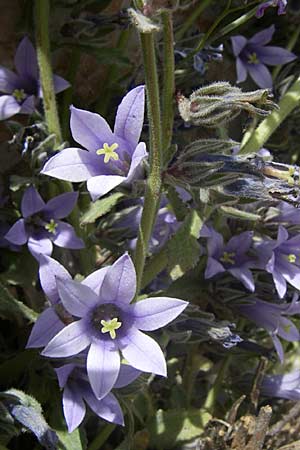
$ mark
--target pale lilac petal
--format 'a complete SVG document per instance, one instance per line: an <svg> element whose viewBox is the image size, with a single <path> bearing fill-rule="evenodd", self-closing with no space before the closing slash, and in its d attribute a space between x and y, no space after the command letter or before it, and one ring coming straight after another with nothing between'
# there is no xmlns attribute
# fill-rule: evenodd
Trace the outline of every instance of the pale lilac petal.
<svg viewBox="0 0 300 450"><path fill-rule="evenodd" d="M249 231L247 231L232 237L228 242L226 246L226 251L229 252L234 252L238 254L242 254L247 252L252 244L253 232Z"/></svg>
<svg viewBox="0 0 300 450"><path fill-rule="evenodd" d="M23 219L19 219L10 229L3 238L16 245L24 245L27 241L28 238L25 227L25 220Z"/></svg>
<svg viewBox="0 0 300 450"><path fill-rule="evenodd" d="M54 336L62 330L65 326L61 320L60 320L52 307L50 307L43 311L39 316L32 329L27 343L26 348L37 348L46 346Z"/></svg>
<svg viewBox="0 0 300 450"><path fill-rule="evenodd" d="M12 94L11 93L18 87L19 83L19 79L17 75L15 73L8 69L4 67L0 66L0 92Z"/></svg>
<svg viewBox="0 0 300 450"><path fill-rule="evenodd" d="M207 259L207 264L204 276L206 280L207 279L208 279L216 275L216 274L225 272L226 270L223 266L223 265L213 258L209 257Z"/></svg>
<svg viewBox="0 0 300 450"><path fill-rule="evenodd" d="M54 90L56 94L57 94L65 90L70 87L70 83L68 81L61 77L57 75L53 75Z"/></svg>
<svg viewBox="0 0 300 450"><path fill-rule="evenodd" d="M136 303L131 307L130 312L134 317L134 325L135 327L144 331L148 331L155 330L164 326L176 318L187 307L188 303L184 301L173 298L165 297L152 297Z"/></svg>
<svg viewBox="0 0 300 450"><path fill-rule="evenodd" d="M58 246L64 248L77 249L81 249L85 247L83 240L77 236L73 227L69 224L65 222L58 221L55 234L52 239L53 243Z"/></svg>
<svg viewBox="0 0 300 450"><path fill-rule="evenodd" d="M111 391L118 377L120 366L120 358L119 351L115 349L110 341L102 340L95 340L90 347L87 358L87 371L90 383L94 393L97 399L102 399Z"/></svg>
<svg viewBox="0 0 300 450"><path fill-rule="evenodd" d="M141 165L143 160L148 156L148 154L146 150L146 146L144 142L140 142L137 146L132 156L132 158L130 168L128 174L127 173L126 183L130 183L136 178L140 176L141 169L142 169Z"/></svg>
<svg viewBox="0 0 300 450"><path fill-rule="evenodd" d="M250 39L248 41L249 44L262 46L268 43L272 40L273 35L275 31L275 27L276 26L272 25L271 26L257 33Z"/></svg>
<svg viewBox="0 0 300 450"><path fill-rule="evenodd" d="M68 192L57 196L49 200L46 205L44 209L44 213L48 215L50 220L52 218L55 219L59 219L67 217L71 212L74 208L78 199L78 192Z"/></svg>
<svg viewBox="0 0 300 450"><path fill-rule="evenodd" d="M76 281L70 280L65 280L57 279L57 287L60 298L64 306L69 313L77 317L84 317L90 312L92 308L96 307L99 303L99 298L89 287L82 284Z"/></svg>
<svg viewBox="0 0 300 450"><path fill-rule="evenodd" d="M98 114L94 113L71 106L71 115L70 126L74 140L87 149L91 151L95 151L98 149L102 148L104 143L108 143L110 145L114 139L113 134L106 120Z"/></svg>
<svg viewBox="0 0 300 450"><path fill-rule="evenodd" d="M239 35L231 37L231 41L234 55L235 56L237 57L241 52L247 43L247 40L244 36Z"/></svg>
<svg viewBox="0 0 300 450"><path fill-rule="evenodd" d="M242 282L245 287L252 292L256 291L255 290L255 286L253 276L250 270L244 267L238 268L240 267L235 267L237 268L232 268L227 271L233 275L231 276L233 276Z"/></svg>
<svg viewBox="0 0 300 450"><path fill-rule="evenodd" d="M141 371L138 370L131 366L127 364L123 363L122 365L121 363L119 374L117 379L114 385L114 388L122 388L130 384L134 381L141 375Z"/></svg>
<svg viewBox="0 0 300 450"><path fill-rule="evenodd" d="M76 366L76 364L72 363L70 363L54 369L56 373L59 383L59 387L62 388L64 388L66 384L71 373L72 373Z"/></svg>
<svg viewBox="0 0 300 450"><path fill-rule="evenodd" d="M90 194L93 201L101 197L106 194L126 180L126 177L115 175L100 175L98 176L94 176L87 181L87 188Z"/></svg>
<svg viewBox="0 0 300 450"><path fill-rule="evenodd" d="M247 67L240 58L237 58L236 61L237 80L237 83L240 83L245 81L247 77Z"/></svg>
<svg viewBox="0 0 300 450"><path fill-rule="evenodd" d="M82 320L73 322L67 326L56 335L48 344L45 348L42 353L43 356L52 357L66 357L75 355L79 353L89 346L91 341L89 336L86 330L86 323Z"/></svg>
<svg viewBox="0 0 300 450"><path fill-rule="evenodd" d="M221 253L223 249L224 244L223 237L220 233L216 232L212 227L210 230L210 236L207 240L207 246L208 254L209 256L218 257Z"/></svg>
<svg viewBox="0 0 300 450"><path fill-rule="evenodd" d="M22 198L21 207L22 214L24 218L30 217L30 216L39 212L44 208L45 204L45 203L38 192L34 186L31 186L26 189L24 194Z"/></svg>
<svg viewBox="0 0 300 450"><path fill-rule="evenodd" d="M158 375L167 376L167 370L165 358L161 349L155 340L135 328L131 328L122 339L119 339L120 348L125 359L134 367L139 370L146 372L154 373Z"/></svg>
<svg viewBox="0 0 300 450"><path fill-rule="evenodd" d="M292 321L285 317L280 317L280 321L279 326L277 333L280 337L290 342L294 342L299 341L300 337L300 335L299 331L297 327Z"/></svg>
<svg viewBox="0 0 300 450"><path fill-rule="evenodd" d="M51 240L43 237L39 239L30 236L28 240L28 249L38 262L41 254L42 254L50 256L52 254L53 248Z"/></svg>
<svg viewBox="0 0 300 450"><path fill-rule="evenodd" d="M300 288L300 268L295 265L288 262L287 261L284 265L282 264L278 265L281 272L281 274L285 279L288 282L294 287L299 290Z"/></svg>
<svg viewBox="0 0 300 450"><path fill-rule="evenodd" d="M21 114L32 114L35 110L36 102L36 98L34 95L30 95L32 96L27 97L21 105L21 108L19 112Z"/></svg>
<svg viewBox="0 0 300 450"><path fill-rule="evenodd" d="M278 228L277 239L276 244L279 245L288 240L289 236L288 232L281 224Z"/></svg>
<svg viewBox="0 0 300 450"><path fill-rule="evenodd" d="M46 255L41 255L39 261L40 265L39 270L39 277L42 288L48 299L54 304L59 301L59 295L57 287L57 283L56 279L59 279L63 281L72 280L71 276L65 268L58 262L54 259Z"/></svg>
<svg viewBox="0 0 300 450"><path fill-rule="evenodd" d="M285 64L290 62L296 59L297 57L295 54L283 48L275 46L268 46L260 48L259 48L256 53L257 53L258 60L264 64L271 65Z"/></svg>
<svg viewBox="0 0 300 450"><path fill-rule="evenodd" d="M86 408L82 397L81 392L76 389L75 385L73 389L67 385L64 389L63 396L63 407L64 415L67 425L69 434L73 431L79 426L82 421L84 417L86 412Z"/></svg>
<svg viewBox="0 0 300 450"><path fill-rule="evenodd" d="M278 355L280 362L283 363L284 361L284 351L281 343L278 337L274 334L272 334L271 337L273 341L274 346Z"/></svg>
<svg viewBox="0 0 300 450"><path fill-rule="evenodd" d="M11 117L20 112L21 107L14 97L10 95L3 95L1 96L0 97L0 120L5 120Z"/></svg>
<svg viewBox="0 0 300 450"><path fill-rule="evenodd" d="M126 303L130 303L134 296L136 291L136 272L132 261L129 255L126 253L118 259L111 267L109 267L103 281L100 291L100 296L103 301L107 302Z"/></svg>
<svg viewBox="0 0 300 450"><path fill-rule="evenodd" d="M247 64L247 69L250 75L257 85L262 88L266 88L271 89L273 85L272 78L272 77L270 73L266 66L262 64Z"/></svg>
<svg viewBox="0 0 300 450"><path fill-rule="evenodd" d="M85 181L92 177L95 177L100 172L100 164L98 156L87 151L75 148L67 148L54 156L48 160L40 173L56 178L73 182L80 182Z"/></svg>
<svg viewBox="0 0 300 450"><path fill-rule="evenodd" d="M90 407L94 412L97 415L103 419L116 424L124 425L124 420L122 411L120 406L115 396L110 392L104 399L98 400L89 390L85 390L83 394L86 401Z"/></svg>
<svg viewBox="0 0 300 450"><path fill-rule="evenodd" d="M18 73L23 77L36 80L38 79L38 68L37 61L36 52L31 42L28 37L24 37L18 46L15 55L14 63Z"/></svg>
<svg viewBox="0 0 300 450"><path fill-rule="evenodd" d="M285 294L287 289L287 285L286 281L282 275L278 270L274 270L272 274L275 286L278 294L280 298L283 298Z"/></svg>
<svg viewBox="0 0 300 450"><path fill-rule="evenodd" d="M125 140L130 142L134 146L136 146L139 140L143 126L144 116L145 90L144 86L141 85L131 90L123 99L121 103L118 108L116 116L114 131L115 134Z"/></svg>
<svg viewBox="0 0 300 450"><path fill-rule="evenodd" d="M275 266L275 263L276 261L274 252L273 252L270 258L267 262L265 266L265 268L268 272L272 274L274 270Z"/></svg>
<svg viewBox="0 0 300 450"><path fill-rule="evenodd" d="M103 280L107 272L108 268L109 267L105 267L95 271L85 278L81 283L87 286L91 289L98 295L99 295L101 286L103 282Z"/></svg>

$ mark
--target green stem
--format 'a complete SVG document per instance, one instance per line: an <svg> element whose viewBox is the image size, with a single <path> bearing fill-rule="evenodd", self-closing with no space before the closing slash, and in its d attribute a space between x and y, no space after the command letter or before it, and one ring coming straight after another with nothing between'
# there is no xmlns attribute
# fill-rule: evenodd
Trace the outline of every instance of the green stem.
<svg viewBox="0 0 300 450"><path fill-rule="evenodd" d="M241 147L239 154L246 154L255 153L260 150L269 138L285 119L300 103L300 75L298 78L288 90L281 99L279 103L279 110L274 110L267 118L262 121L250 138L243 147Z"/></svg>
<svg viewBox="0 0 300 450"><path fill-rule="evenodd" d="M49 33L50 0L40 0L34 2L35 10L36 49L42 89L44 111L49 134L54 134L56 137L56 146L59 146L62 142L62 138L56 102L53 80L53 74L51 64Z"/></svg>
<svg viewBox="0 0 300 450"><path fill-rule="evenodd" d="M145 194L144 203L137 244L134 259L135 266L137 274L137 294L139 293L147 252L148 243L151 235L160 200L161 182L162 155L161 136L161 119L159 99L159 89L155 50L153 33L145 34L141 33L141 42L144 66L147 95L147 110L150 132L150 169Z"/></svg>
<svg viewBox="0 0 300 450"><path fill-rule="evenodd" d="M229 355L228 356L224 358L216 379L213 385L209 391L206 398L205 402L203 406L203 409L211 414L213 414L216 401L224 380L225 375L230 365L232 357L233 356Z"/></svg>
<svg viewBox="0 0 300 450"><path fill-rule="evenodd" d="M175 82L174 75L175 67L173 33L173 28L172 13L166 10L162 12L163 36L164 47L163 50L163 81L162 104L162 128L163 132L162 141L162 148L165 153L171 144L173 131L174 110L173 105L175 89Z"/></svg>
<svg viewBox="0 0 300 450"><path fill-rule="evenodd" d="M103 445L114 430L116 427L116 425L114 424L108 423L110 424L105 425L103 429L100 432L95 438L92 442L88 448L88 450L99 450L101 449Z"/></svg>
<svg viewBox="0 0 300 450"><path fill-rule="evenodd" d="M181 40L186 33L192 26L197 19L205 9L209 6L212 1L213 0L202 0L199 4L198 6L193 7L193 10L191 14L185 21L181 28L176 33L176 41L177 41Z"/></svg>

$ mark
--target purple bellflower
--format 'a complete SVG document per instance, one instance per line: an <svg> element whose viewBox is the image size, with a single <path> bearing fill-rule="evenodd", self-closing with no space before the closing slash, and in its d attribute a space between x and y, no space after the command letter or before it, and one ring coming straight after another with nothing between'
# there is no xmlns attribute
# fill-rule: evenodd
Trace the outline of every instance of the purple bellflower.
<svg viewBox="0 0 300 450"><path fill-rule="evenodd" d="M300 289L300 233L290 238L288 232L281 224L278 228L277 240L268 239L261 243L256 249L260 262L260 266L272 275L277 292L281 299L285 296L287 289L287 282L297 289Z"/></svg>
<svg viewBox="0 0 300 450"><path fill-rule="evenodd" d="M278 9L277 15L282 15L286 13L287 1L288 0L269 0L269 1L262 3L258 8L256 13L256 17L259 18L263 17L266 9L270 7L277 7Z"/></svg>
<svg viewBox="0 0 300 450"><path fill-rule="evenodd" d="M51 199L46 204L34 186L30 186L25 192L22 199L21 206L22 218L17 221L10 229L5 236L5 239L16 245L23 245L27 242L28 248L34 257L39 260L40 254L44 254L51 255L53 247L52 243L62 248L80 249L84 247L83 241L77 237L72 226L69 224L60 220L70 214L76 204L78 193L73 192L65 193Z"/></svg>
<svg viewBox="0 0 300 450"><path fill-rule="evenodd" d="M14 61L17 74L4 67L0 66L0 92L2 93L0 97L0 120L4 120L18 113L25 114L30 114L34 112L38 99L42 97L42 93L40 85L36 52L32 44L28 38L24 37L17 48ZM54 75L53 78L55 93L58 93L68 88L70 84L60 76Z"/></svg>
<svg viewBox="0 0 300 450"><path fill-rule="evenodd" d="M300 399L300 370L298 369L289 373L281 375L266 375L263 379L260 387L262 395L274 398L274 397L288 399L288 400L299 401Z"/></svg>
<svg viewBox="0 0 300 450"><path fill-rule="evenodd" d="M273 218L274 221L279 222L285 223L289 225L300 225L300 210L292 205L286 202L280 202L279 207L279 212L277 216Z"/></svg>
<svg viewBox="0 0 300 450"><path fill-rule="evenodd" d="M115 384L120 370L120 351L129 364L140 371L166 376L166 362L162 351L157 342L141 331L151 331L163 327L178 316L187 307L187 302L172 298L165 297L149 298L130 305L136 290L136 274L131 258L125 253L112 266L103 269L99 276L101 280L97 293L91 287L74 281L57 279L58 292L63 305L69 313L79 319L68 325L53 338L44 349L42 355L55 358L64 358L76 355L88 348L87 363L87 371L90 384L95 395L99 399L104 398Z"/></svg>
<svg viewBox="0 0 300 450"><path fill-rule="evenodd" d="M219 273L229 272L234 277L243 283L246 288L253 292L255 288L253 277L251 272L249 269L254 263L253 258L246 255L251 246L253 233L251 232L244 232L230 239L227 244L224 244L223 236L211 228L206 228L204 233L204 228L201 232L202 237L208 236L207 243L207 251L208 255L207 264L205 272L205 278L208 279Z"/></svg>
<svg viewBox="0 0 300 450"><path fill-rule="evenodd" d="M270 65L285 64L292 61L298 57L288 50L275 46L265 46L270 42L275 31L274 25L273 25L255 34L252 38L248 39L245 37L240 35L231 37L234 56L236 57L237 83L245 81L248 74L260 88L272 88L272 77L266 65Z"/></svg>
<svg viewBox="0 0 300 450"><path fill-rule="evenodd" d="M113 132L104 118L95 113L71 107L71 120L70 124L73 138L86 149L74 148L66 148L46 162L42 173L53 177L74 182L87 181L87 188L93 201L107 193L122 183L131 183L141 170L141 164L147 155L145 143L138 143L142 129L144 117L144 86L138 86L130 91L123 99L118 108Z"/></svg>
<svg viewBox="0 0 300 450"><path fill-rule="evenodd" d="M263 301L259 299L249 299L249 303L245 303L237 306L238 311L259 326L267 330L271 337L275 348L281 362L284 362L284 352L279 337L291 342L298 341L300 340L300 334L298 329L292 321L285 316L292 316L300 313L300 303L298 300L298 295L295 294L291 303L276 304Z"/></svg>
<svg viewBox="0 0 300 450"><path fill-rule="evenodd" d="M112 392L109 393L103 398L99 400L95 396L88 382L88 379L84 367L71 363L55 369L59 382L60 388L63 388L63 410L69 433L70 433L79 426L85 416L86 410L85 401L93 412L101 418L120 425L124 425L123 414L118 401ZM136 379L141 373L127 364L121 364L119 375L115 383L114 388L121 388L126 386Z"/></svg>

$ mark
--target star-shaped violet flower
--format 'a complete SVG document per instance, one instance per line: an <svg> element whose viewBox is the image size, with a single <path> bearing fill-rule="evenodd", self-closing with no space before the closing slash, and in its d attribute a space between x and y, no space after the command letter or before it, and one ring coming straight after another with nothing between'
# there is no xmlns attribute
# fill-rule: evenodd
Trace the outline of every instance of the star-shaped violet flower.
<svg viewBox="0 0 300 450"><path fill-rule="evenodd" d="M296 401L300 400L300 369L295 369L292 371L284 374L272 375L268 375L264 376L260 386L261 394L268 397L274 398L274 397L287 399L289 400Z"/></svg>
<svg viewBox="0 0 300 450"><path fill-rule="evenodd" d="M113 132L104 118L95 113L71 107L71 129L74 140L83 146L85 150L78 148L66 148L47 161L41 173L60 179L75 182L87 181L87 188L93 201L109 192L117 186L123 183L130 184L141 171L141 164L147 155L145 143L139 141L144 119L144 86L138 86L130 91L123 99L118 108Z"/></svg>
<svg viewBox="0 0 300 450"><path fill-rule="evenodd" d="M60 388L63 388L63 410L69 433L70 433L79 426L85 416L86 410L85 401L93 411L93 412L101 418L113 423L124 425L123 414L118 401L113 393L109 393L103 398L99 400L95 396L89 384L84 367L71 363L55 369L59 382ZM140 375L139 371L126 364L122 364L118 376L113 388L121 388L126 386L135 380Z"/></svg>
<svg viewBox="0 0 300 450"><path fill-rule="evenodd" d="M80 249L84 247L83 240L76 236L74 229L71 225L60 220L68 216L75 206L78 196L76 192L65 193L51 199L46 204L34 186L29 186L24 193L21 204L21 210L23 217L16 222L5 235L5 239L15 245L23 245L27 242L28 248L34 257L39 260L40 254L44 254L51 255L53 247L52 243L62 248Z"/></svg>
<svg viewBox="0 0 300 450"><path fill-rule="evenodd" d="M166 297L154 297L130 304L135 294L136 288L136 274L131 258L126 253L107 269L102 279L98 293L84 284L69 280L57 280L58 291L63 305L68 312L79 319L68 325L51 340L43 351L42 355L55 358L64 358L76 355L88 348L87 365L88 377L95 396L100 399L106 396L116 382L120 368L120 352L130 365L139 370L166 376L166 363L162 350L154 339L142 332L155 330L164 326L177 317L187 307L187 302L177 299Z"/></svg>
<svg viewBox="0 0 300 450"><path fill-rule="evenodd" d="M273 25L255 34L252 38L248 39L245 37L240 35L231 37L234 56L236 57L237 83L245 81L248 74L260 88L272 88L273 83L271 75L266 65L270 65L285 64L292 61L298 57L291 52L278 46L266 46L270 42L275 31L274 25Z"/></svg>
<svg viewBox="0 0 300 450"><path fill-rule="evenodd" d="M295 289L300 289L300 233L290 238L288 232L281 224L278 228L277 240L267 239L258 245L256 249L260 262L260 268L264 269L271 274L278 294L281 299L285 296L287 289L287 283L291 284Z"/></svg>
<svg viewBox="0 0 300 450"><path fill-rule="evenodd" d="M270 7L277 7L278 9L277 15L282 15L286 13L287 1L288 0L270 0L265 2L260 5L259 6L256 13L256 17L259 18L263 17L264 15L265 10L269 8Z"/></svg>
<svg viewBox="0 0 300 450"><path fill-rule="evenodd" d="M243 283L246 288L253 292L255 288L253 277L249 268L254 266L254 262L252 258L247 255L252 243L253 232L244 232L230 239L227 244L224 244L223 236L212 228L208 229L207 249L208 255L207 264L205 272L205 278L208 279L220 273L229 272L234 277Z"/></svg>
<svg viewBox="0 0 300 450"><path fill-rule="evenodd" d="M4 67L0 66L0 120L4 120L18 113L25 114L31 114L34 112L38 99L42 97L42 93L40 85L37 59L35 50L32 44L28 38L24 37L17 48L14 61L17 74ZM60 76L54 75L53 78L55 94L68 88L70 84Z"/></svg>

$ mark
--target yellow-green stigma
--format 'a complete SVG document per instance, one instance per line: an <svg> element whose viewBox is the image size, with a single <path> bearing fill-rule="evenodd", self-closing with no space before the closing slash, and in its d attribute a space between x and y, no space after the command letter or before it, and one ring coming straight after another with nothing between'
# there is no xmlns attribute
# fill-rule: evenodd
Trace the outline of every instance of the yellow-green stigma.
<svg viewBox="0 0 300 450"><path fill-rule="evenodd" d="M295 254L289 254L288 257L288 261L291 263L295 263L297 258Z"/></svg>
<svg viewBox="0 0 300 450"><path fill-rule="evenodd" d="M253 53L249 55L248 58L248 62L251 64L259 64L259 60L256 53Z"/></svg>
<svg viewBox="0 0 300 450"><path fill-rule="evenodd" d="M109 332L111 339L115 339L116 337L116 330L120 328L122 324L122 322L119 322L117 317L107 321L103 320L101 320L101 325L103 326L101 330L102 333L106 333Z"/></svg>
<svg viewBox="0 0 300 450"><path fill-rule="evenodd" d="M24 89L15 89L12 94L15 99L19 102L25 99L26 97L26 95Z"/></svg>
<svg viewBox="0 0 300 450"><path fill-rule="evenodd" d="M49 223L47 223L44 227L47 231L53 234L57 233L56 232L56 229L58 225L54 220L55 219L51 219Z"/></svg>
<svg viewBox="0 0 300 450"><path fill-rule="evenodd" d="M234 256L235 258L235 254L234 252L230 253L228 252L224 252L222 258L221 256L220 260L225 263L233 264L235 263Z"/></svg>
<svg viewBox="0 0 300 450"><path fill-rule="evenodd" d="M119 160L119 156L118 155L115 151L119 146L117 143L113 143L113 144L109 146L107 143L103 143L103 148L97 150L96 153L96 154L100 155L104 155L104 163L108 163L110 160L111 159L115 160Z"/></svg>

